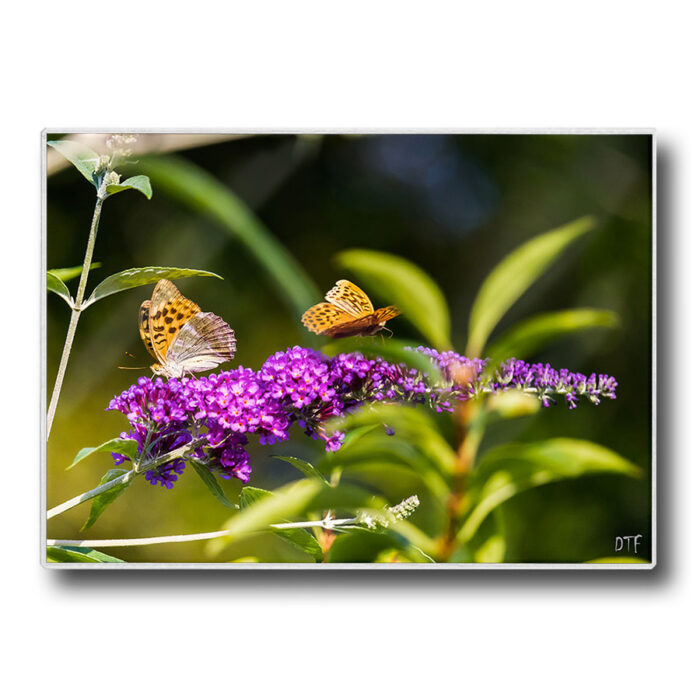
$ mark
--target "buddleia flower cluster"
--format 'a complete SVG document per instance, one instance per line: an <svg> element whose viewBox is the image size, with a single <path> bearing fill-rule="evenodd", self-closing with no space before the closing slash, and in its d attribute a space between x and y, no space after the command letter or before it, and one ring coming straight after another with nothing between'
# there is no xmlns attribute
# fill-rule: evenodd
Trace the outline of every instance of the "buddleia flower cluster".
<svg viewBox="0 0 700 700"><path fill-rule="evenodd" d="M329 419L342 416L363 405L374 403L399 403L409 405L424 405L437 412L452 411L455 404L483 393L516 390L534 393L546 407L553 403L555 395L563 395L572 409L583 396L598 404L602 397L615 398L616 380L606 375L584 375L515 360L503 363L496 372L487 374L488 361L422 347L415 349L428 357L440 371L437 380L413 367L354 352L328 357L312 349L296 346L268 357L259 370L242 367L196 378L168 379L143 377L110 402L108 409L123 412L132 427L120 436L138 441L140 464L148 464L178 448L191 445L187 455L224 479L235 477L247 483L252 469L246 447L253 438L265 446L289 440L292 427L297 423L308 437L322 440L329 453L342 447L344 433L326 431ZM144 472L147 481L171 488L185 468L184 454ZM122 464L130 458L114 452L115 463Z"/></svg>

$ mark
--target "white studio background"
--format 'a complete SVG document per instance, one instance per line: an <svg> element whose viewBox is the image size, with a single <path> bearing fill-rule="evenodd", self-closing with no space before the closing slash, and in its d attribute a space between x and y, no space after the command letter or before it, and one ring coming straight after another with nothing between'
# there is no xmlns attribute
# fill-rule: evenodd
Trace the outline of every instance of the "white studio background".
<svg viewBox="0 0 700 700"><path fill-rule="evenodd" d="M507 697L516 693L556 698L685 696L696 683L694 632L698 619L698 521L693 512L698 487L696 370L699 233L697 163L700 155L697 20L682 2L493 3L323 2L224 4L204 1L196 3L24 3L5 6L1 47L2 91L3 296L6 310L3 338L4 540L2 589L5 686L26 697L44 692L58 698L143 697L260 697L276 691L284 697ZM75 572L63 575L39 567L39 482L38 433L40 165L40 130L99 126L107 128L203 128L275 130L453 130L560 127L653 127L657 129L661 206L659 222L659 566L653 572L513 572L387 573Z"/></svg>

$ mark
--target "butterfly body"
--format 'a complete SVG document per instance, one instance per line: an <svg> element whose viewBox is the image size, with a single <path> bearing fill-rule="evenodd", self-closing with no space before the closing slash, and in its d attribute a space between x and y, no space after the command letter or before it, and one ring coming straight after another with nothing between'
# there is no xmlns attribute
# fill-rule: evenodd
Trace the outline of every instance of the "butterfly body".
<svg viewBox="0 0 700 700"><path fill-rule="evenodd" d="M375 310L368 296L358 287L347 280L339 280L325 296L327 303L316 304L306 311L302 318L302 322L308 330L318 335L325 335L332 338L344 338L354 336L373 336L384 327L387 322L401 313L396 306L385 307Z"/></svg>
<svg viewBox="0 0 700 700"><path fill-rule="evenodd" d="M181 377L186 374L208 371L233 358L236 350L236 342L234 332L223 319L210 312L202 312L199 306L179 293L174 284L167 280L160 280L154 290L151 300L144 301L139 311L139 328L142 339L148 351L158 361L150 367L154 373L169 377Z"/></svg>

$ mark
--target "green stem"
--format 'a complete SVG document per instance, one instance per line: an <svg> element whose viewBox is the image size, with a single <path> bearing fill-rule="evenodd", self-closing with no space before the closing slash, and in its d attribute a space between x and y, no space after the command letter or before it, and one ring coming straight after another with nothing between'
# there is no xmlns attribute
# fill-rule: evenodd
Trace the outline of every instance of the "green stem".
<svg viewBox="0 0 700 700"><path fill-rule="evenodd" d="M485 423L485 415L480 400L471 400L455 411L456 435L455 461L452 488L447 504L448 523L441 545L441 557L442 561L448 561L456 546L456 538L465 505L465 498L468 487L468 481L480 443L484 433Z"/></svg>
<svg viewBox="0 0 700 700"><path fill-rule="evenodd" d="M100 485L93 489L68 500L61 504L51 509L47 513L47 520L52 518L72 508L105 492L118 485L126 483L132 479L137 473L135 469L132 470L110 481Z"/></svg>
<svg viewBox="0 0 700 700"><path fill-rule="evenodd" d="M126 539L86 540L67 540L47 539L47 546L77 546L103 548L113 547L142 546L157 544L163 544L213 539L231 534L228 530L218 531L185 535L179 535ZM282 530L320 526L330 529L354 523L358 518L345 518L345 519L282 523L269 524L269 528Z"/></svg>
<svg viewBox="0 0 700 700"><path fill-rule="evenodd" d="M204 442L204 438L189 443L144 463L142 463L146 448L142 451L141 456L131 471L115 479L71 499L47 511L47 520L97 496L115 486L131 480L134 476L156 468L177 458L184 458L188 451L193 450ZM151 432L149 431L146 443L150 440Z"/></svg>
<svg viewBox="0 0 700 700"><path fill-rule="evenodd" d="M75 298L65 342L49 406L47 417L47 440L50 434L69 358L79 319L89 272L92 260L96 237L104 198L98 194L93 216L76 298Z"/></svg>

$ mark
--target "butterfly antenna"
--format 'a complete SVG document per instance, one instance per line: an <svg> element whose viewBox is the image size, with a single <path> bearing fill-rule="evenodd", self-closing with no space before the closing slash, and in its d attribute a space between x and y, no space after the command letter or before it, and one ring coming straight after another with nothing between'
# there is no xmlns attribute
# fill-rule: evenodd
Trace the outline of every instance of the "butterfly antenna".
<svg viewBox="0 0 700 700"><path fill-rule="evenodd" d="M124 370L137 370L146 369L149 368L145 366L141 367L132 367L118 366L117 369Z"/></svg>

